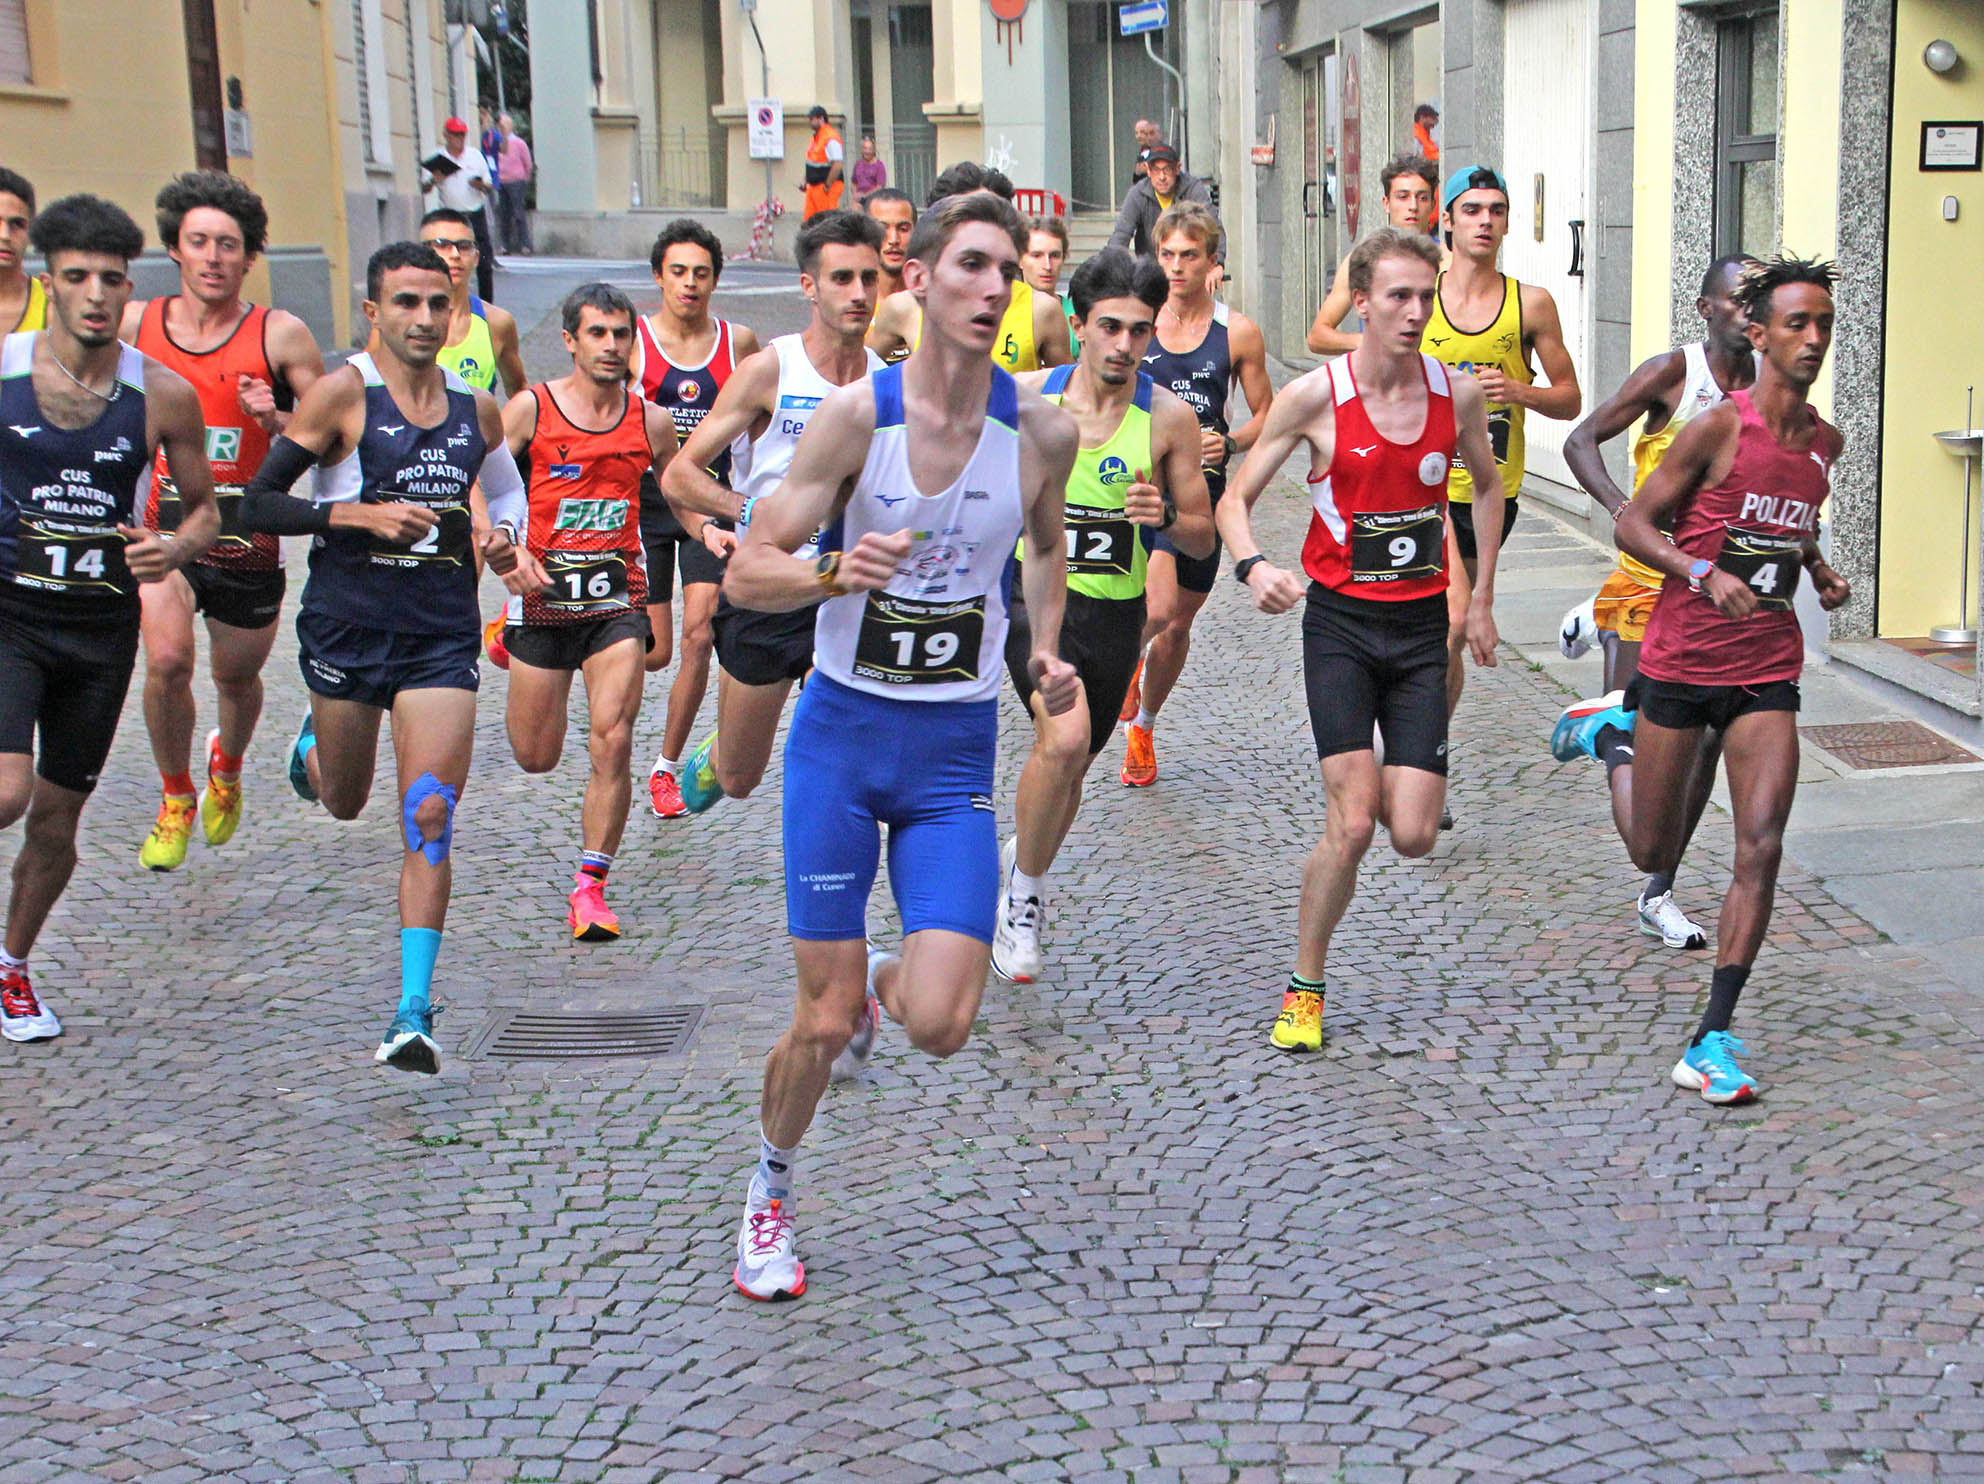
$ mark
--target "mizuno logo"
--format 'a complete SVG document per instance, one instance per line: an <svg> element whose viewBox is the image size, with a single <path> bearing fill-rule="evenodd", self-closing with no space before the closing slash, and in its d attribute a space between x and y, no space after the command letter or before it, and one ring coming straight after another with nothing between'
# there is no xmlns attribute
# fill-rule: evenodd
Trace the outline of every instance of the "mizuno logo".
<svg viewBox="0 0 1984 1484"><path fill-rule="evenodd" d="M1367 457L1375 450L1378 445L1374 444L1362 447L1352 447L1352 452L1361 457Z"/></svg>
<svg viewBox="0 0 1984 1484"><path fill-rule="evenodd" d="M896 504L903 503L906 497L898 495L893 496L876 493L874 499L886 508L892 509Z"/></svg>
<svg viewBox="0 0 1984 1484"><path fill-rule="evenodd" d="M383 436L395 436L403 430L404 425L380 425L374 430Z"/></svg>
<svg viewBox="0 0 1984 1484"><path fill-rule="evenodd" d="M20 437L27 438L41 430L41 425L32 425L28 426L18 425L9 425L12 431Z"/></svg>
<svg viewBox="0 0 1984 1484"><path fill-rule="evenodd" d="M1443 345L1449 337L1437 337L1427 336L1429 343L1435 346Z"/></svg>
<svg viewBox="0 0 1984 1484"><path fill-rule="evenodd" d="M1148 364L1155 363L1161 359L1161 352L1151 354L1142 358L1144 363Z"/></svg>

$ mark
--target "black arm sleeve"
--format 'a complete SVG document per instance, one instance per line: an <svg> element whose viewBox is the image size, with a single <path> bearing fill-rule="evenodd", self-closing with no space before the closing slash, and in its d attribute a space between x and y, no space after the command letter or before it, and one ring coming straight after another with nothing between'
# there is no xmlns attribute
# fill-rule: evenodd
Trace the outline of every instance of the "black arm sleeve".
<svg viewBox="0 0 1984 1484"><path fill-rule="evenodd" d="M289 494L294 484L318 462L315 455L284 435L276 437L244 493L239 517L247 530L284 536L320 533L330 528L330 508Z"/></svg>

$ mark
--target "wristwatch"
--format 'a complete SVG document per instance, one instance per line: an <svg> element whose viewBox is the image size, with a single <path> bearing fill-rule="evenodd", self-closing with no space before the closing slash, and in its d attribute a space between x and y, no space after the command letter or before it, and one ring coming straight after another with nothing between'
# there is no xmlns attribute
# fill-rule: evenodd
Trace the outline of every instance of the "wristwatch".
<svg viewBox="0 0 1984 1484"><path fill-rule="evenodd" d="M1233 576L1236 581L1245 586L1251 572L1255 566L1265 561L1264 554L1257 553L1235 563L1233 570Z"/></svg>
<svg viewBox="0 0 1984 1484"><path fill-rule="evenodd" d="M836 551L821 554L816 563L816 580L829 596L837 597L847 593L848 589L839 583L837 576L842 554Z"/></svg>
<svg viewBox="0 0 1984 1484"><path fill-rule="evenodd" d="M1168 530L1175 523L1178 513L1176 500L1170 492L1168 490L1159 492L1163 509L1163 517L1156 529L1160 531Z"/></svg>
<svg viewBox="0 0 1984 1484"><path fill-rule="evenodd" d="M1711 573L1717 570L1713 562L1706 559L1698 558L1691 563L1688 573L1688 580L1692 591L1699 593L1702 589L1702 584Z"/></svg>
<svg viewBox="0 0 1984 1484"><path fill-rule="evenodd" d="M1230 433L1222 435L1224 454L1224 462L1229 462L1238 450L1235 438Z"/></svg>

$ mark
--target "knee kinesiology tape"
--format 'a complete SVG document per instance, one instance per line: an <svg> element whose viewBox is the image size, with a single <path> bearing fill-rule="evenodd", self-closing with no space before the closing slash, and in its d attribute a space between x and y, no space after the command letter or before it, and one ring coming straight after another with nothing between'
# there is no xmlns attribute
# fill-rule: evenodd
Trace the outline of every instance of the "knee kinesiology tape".
<svg viewBox="0 0 1984 1484"><path fill-rule="evenodd" d="M407 850L420 852L430 865L438 866L447 860L451 849L452 827L458 796L456 788L442 782L431 772L422 774L409 788L403 800L403 824ZM447 813L439 836L432 840L426 840L416 817L418 809L428 799L435 796L442 798Z"/></svg>

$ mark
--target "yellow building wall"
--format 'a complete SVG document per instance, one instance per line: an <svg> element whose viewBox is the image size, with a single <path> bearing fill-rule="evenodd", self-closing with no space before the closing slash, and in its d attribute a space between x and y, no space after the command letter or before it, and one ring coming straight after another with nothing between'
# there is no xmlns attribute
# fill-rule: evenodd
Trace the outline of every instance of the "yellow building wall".
<svg viewBox="0 0 1984 1484"><path fill-rule="evenodd" d="M1956 618L1962 553L1962 465L1932 440L1933 432L1962 426L1966 385L1984 386L1984 298L1971 287L1984 256L1984 174L1919 171L1920 126L1923 121L1984 119L1984 7L1973 0L1901 0L1896 16L1881 493L1880 632L1888 636L1919 636ZM1920 61L1924 46L1937 37L1953 42L1963 60L1957 71L1938 77ZM1961 212L1955 224L1941 220L1944 197L1956 196Z"/></svg>
<svg viewBox="0 0 1984 1484"><path fill-rule="evenodd" d="M1677 29L1674 0L1639 0L1636 12L1634 97L1635 101L1631 355L1634 365L1670 347L1669 311L1672 258L1675 109L1674 73Z"/></svg>
<svg viewBox="0 0 1984 1484"><path fill-rule="evenodd" d="M1782 118L1779 132L1781 240L1786 250L1807 257L1833 258L1836 249L1843 21L1842 0L1784 0L1781 14L1783 58ZM1830 359L1812 391L1812 403L1828 418L1832 408L1833 367Z"/></svg>

